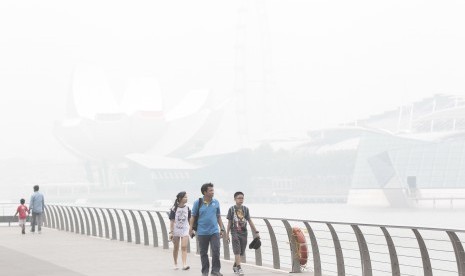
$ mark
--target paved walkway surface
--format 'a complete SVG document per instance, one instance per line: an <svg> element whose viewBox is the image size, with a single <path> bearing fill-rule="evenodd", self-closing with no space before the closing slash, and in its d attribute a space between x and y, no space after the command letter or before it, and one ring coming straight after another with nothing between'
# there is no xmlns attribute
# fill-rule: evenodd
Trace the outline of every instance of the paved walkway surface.
<svg viewBox="0 0 465 276"><path fill-rule="evenodd" d="M42 230L42 234L33 234L29 232L25 235L21 235L19 227L0 226L0 275L13 276L78 276L86 275L90 276L105 275L118 276L173 275L201 275L200 268L200 257L192 253L188 254L188 263L192 269L186 271L173 269L172 251L160 248L98 238L46 228ZM252 265L242 265L246 275L285 275L289 273L265 268L256 267ZM234 275L231 261L222 261L222 274L227 275Z"/></svg>

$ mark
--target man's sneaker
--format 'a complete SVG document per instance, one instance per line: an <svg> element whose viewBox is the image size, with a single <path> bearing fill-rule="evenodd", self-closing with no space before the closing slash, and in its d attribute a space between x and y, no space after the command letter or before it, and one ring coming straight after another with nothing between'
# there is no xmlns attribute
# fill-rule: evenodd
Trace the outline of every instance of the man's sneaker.
<svg viewBox="0 0 465 276"><path fill-rule="evenodd" d="M211 272L211 274L209 275L214 276L223 276L223 274L219 272Z"/></svg>
<svg viewBox="0 0 465 276"><path fill-rule="evenodd" d="M234 265L233 268L234 273L237 274L238 274L238 269L236 265Z"/></svg>
<svg viewBox="0 0 465 276"><path fill-rule="evenodd" d="M244 275L244 273L241 267L239 267L237 271L237 274L240 275Z"/></svg>

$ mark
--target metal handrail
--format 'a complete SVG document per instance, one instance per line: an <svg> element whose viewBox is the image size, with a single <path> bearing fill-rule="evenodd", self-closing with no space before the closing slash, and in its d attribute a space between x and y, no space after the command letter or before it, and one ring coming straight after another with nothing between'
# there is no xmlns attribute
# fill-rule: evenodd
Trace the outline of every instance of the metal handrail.
<svg viewBox="0 0 465 276"><path fill-rule="evenodd" d="M15 217L13 216L16 211L16 207L20 204L18 203L0 203L1 212L0 213L0 223L8 223L8 226L11 226L11 222L12 224L15 220ZM8 210L6 214L5 209L9 209ZM17 217L16 220L17 222Z"/></svg>
<svg viewBox="0 0 465 276"><path fill-rule="evenodd" d="M382 272L386 275L421 275L446 274L465 276L465 254L460 237L465 238L465 230L424 227L341 222L277 218L253 217L255 225L260 228L262 247L249 256L245 256L245 262L253 260L256 266L265 266L297 273L309 269L315 276L330 275L356 275L371 276ZM95 207L47 205L45 211L46 215L45 226L84 235L88 235L140 244L157 247L162 244L164 249L168 249L170 245L167 234L169 225L168 212L164 211ZM292 233L292 226L301 228L306 235L308 252L308 263L304 266L300 265L300 256L303 247L297 242ZM223 237L222 255L224 259L231 260L231 249L227 242L227 237ZM189 241L189 251L198 249L198 244ZM438 242L450 246L450 250L435 247ZM451 268L451 262L455 258L455 266ZM387 256L380 260L379 255ZM390 234L396 231L400 233Z"/></svg>

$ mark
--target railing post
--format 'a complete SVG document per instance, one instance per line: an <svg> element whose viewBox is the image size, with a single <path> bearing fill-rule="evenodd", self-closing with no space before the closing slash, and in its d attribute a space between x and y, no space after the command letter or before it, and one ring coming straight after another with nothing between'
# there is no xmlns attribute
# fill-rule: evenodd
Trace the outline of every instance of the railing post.
<svg viewBox="0 0 465 276"><path fill-rule="evenodd" d="M55 220L57 219L54 211L53 205L47 205L51 208L49 208L51 216L51 228L56 228L56 225Z"/></svg>
<svg viewBox="0 0 465 276"><path fill-rule="evenodd" d="M230 255L228 239L229 237L226 236L226 232L224 232L223 235L223 258L226 260L230 260ZM244 251L244 256L242 256L242 260L244 261L244 264L246 259L245 257L245 253ZM224 222L223 223L224 225Z"/></svg>
<svg viewBox="0 0 465 276"><path fill-rule="evenodd" d="M140 235L139 226L136 218L132 210L129 210L130 215L131 215L134 227L135 239L136 239L135 243L138 244L140 244Z"/></svg>
<svg viewBox="0 0 465 276"><path fill-rule="evenodd" d="M93 213L92 214L92 209L90 208L85 208L88 212L90 217L91 225L92 232L91 233L93 237L97 236L96 233L96 225ZM88 234L89 236L89 233Z"/></svg>
<svg viewBox="0 0 465 276"><path fill-rule="evenodd" d="M145 219L141 211L137 210L139 211L137 211L141 219L142 223L142 225L144 233L144 245L148 246L149 244L148 231Z"/></svg>
<svg viewBox="0 0 465 276"><path fill-rule="evenodd" d="M84 216L86 223L86 235L88 235L89 237L90 233L90 226L89 219L84 207L80 207L81 210L84 215Z"/></svg>
<svg viewBox="0 0 465 276"><path fill-rule="evenodd" d="M69 232L69 224L68 219L69 221L67 214L67 212L65 212L65 207L63 206L58 206L60 210L60 214L62 211L63 215L65 224L65 228L64 230L68 232Z"/></svg>
<svg viewBox="0 0 465 276"><path fill-rule="evenodd" d="M59 209L58 205L53 205L52 208L54 212L56 219L56 229L61 231L62 225L64 229L64 227L61 214L59 211Z"/></svg>
<svg viewBox="0 0 465 276"><path fill-rule="evenodd" d="M116 227L114 219L112 214L111 213L110 209L106 209L110 219L111 229L112 227L112 233L111 238L112 240L116 240L117 238L116 231Z"/></svg>
<svg viewBox="0 0 465 276"><path fill-rule="evenodd" d="M122 222L117 210L115 209L114 209L118 224L119 234L119 239L120 241L124 241L124 234Z"/></svg>
<svg viewBox="0 0 465 276"><path fill-rule="evenodd" d="M60 230L60 225L62 224L61 217L59 214L58 210L58 206L56 205L52 205L52 208L55 219L55 229Z"/></svg>
<svg viewBox="0 0 465 276"><path fill-rule="evenodd" d="M345 276L345 271L344 260L341 246L336 232L334 228L330 223L326 223L326 224L330 231L333 240L336 257L337 267L338 276Z"/></svg>
<svg viewBox="0 0 465 276"><path fill-rule="evenodd" d="M101 237L103 237L103 232L101 220L98 212L96 209L97 208L92 208L90 209L89 210L91 213L91 209L93 210L93 212L96 217L98 228L98 232L99 232L98 236Z"/></svg>
<svg viewBox="0 0 465 276"><path fill-rule="evenodd" d="M464 249L460 240L455 232L450 231L446 231L451 241L454 251L456 259L456 261L458 269L458 275L461 276L465 276L465 254Z"/></svg>
<svg viewBox="0 0 465 276"><path fill-rule="evenodd" d="M69 206L65 206L64 209L66 209L69 220L70 228L70 232L74 232L74 220L72 216L72 214L70 210L70 207Z"/></svg>
<svg viewBox="0 0 465 276"><path fill-rule="evenodd" d="M158 217L160 222L162 232L163 242L163 248L165 249L169 249L168 238L167 230L166 225L162 216L160 212L158 211L156 211Z"/></svg>
<svg viewBox="0 0 465 276"><path fill-rule="evenodd" d="M380 227L385 237L387 244L389 252L391 265L392 276L400 276L400 270L399 263L394 243L389 233L385 227Z"/></svg>
<svg viewBox="0 0 465 276"><path fill-rule="evenodd" d="M104 212L103 209L99 208L101 214L103 219L105 230L105 237L106 239L110 239L109 232L109 228L108 221ZM97 213L97 210L96 211Z"/></svg>
<svg viewBox="0 0 465 276"><path fill-rule="evenodd" d="M121 210L123 214L125 220L127 236L127 242L132 242L132 236L129 220L126 214L125 210Z"/></svg>
<svg viewBox="0 0 465 276"><path fill-rule="evenodd" d="M229 249L228 236L227 238L226 233L224 233L223 236L223 256L225 260L230 260L230 253ZM245 264L245 251L243 258Z"/></svg>
<svg viewBox="0 0 465 276"><path fill-rule="evenodd" d="M255 251L255 264L259 266L262 266L262 260L261 247L259 248L253 251ZM253 233L252 229L251 228L251 233ZM253 234L252 237L253 239Z"/></svg>
<svg viewBox="0 0 465 276"><path fill-rule="evenodd" d="M58 214L60 218L59 229L62 231L64 231L64 217L60 206L56 205L56 207Z"/></svg>
<svg viewBox="0 0 465 276"><path fill-rule="evenodd" d="M262 258L261 247L255 250L255 265L260 266L264 265L263 264Z"/></svg>
<svg viewBox="0 0 465 276"><path fill-rule="evenodd" d="M271 244L272 248L273 258L273 267L276 269L280 269L280 261L279 250L277 242L276 236L272 227L268 219L263 219L267 227L270 237Z"/></svg>
<svg viewBox="0 0 465 276"><path fill-rule="evenodd" d="M432 269L430 260L428 252L425 244L423 239L421 235L417 229L412 229L412 230L414 233L418 242L422 258L424 274L424 276L432 276Z"/></svg>
<svg viewBox="0 0 465 276"><path fill-rule="evenodd" d="M304 222L305 225L309 234L311 243L313 256L314 264L314 269L313 267L314 272L314 276L322 276L321 262L319 250L317 240L313 230L309 224L308 222Z"/></svg>
<svg viewBox="0 0 465 276"><path fill-rule="evenodd" d="M85 225L84 223L83 212L84 212L81 207L76 207L76 210L79 215L80 223L80 231L81 235L85 235L86 233Z"/></svg>
<svg viewBox="0 0 465 276"><path fill-rule="evenodd" d="M80 213L76 207L70 207L72 211L75 223L75 233L79 233L80 231L80 227L81 229L83 228L83 224L82 217ZM77 214L79 214L79 220L78 222L78 218Z"/></svg>
<svg viewBox="0 0 465 276"><path fill-rule="evenodd" d="M156 225L152 215L149 210L148 212L147 210L147 215L148 213L149 217L151 224L153 237L153 241L154 247L158 247L158 235Z"/></svg>
<svg viewBox="0 0 465 276"><path fill-rule="evenodd" d="M45 208L45 213L46 215L44 226L47 227L51 228L50 220L51 218L50 219L51 214L50 216L50 212L49 208L50 209L48 205L46 205ZM32 224L32 219L30 221ZM9 225L10 227L10 223L9 221Z"/></svg>
<svg viewBox="0 0 465 276"><path fill-rule="evenodd" d="M281 220L284 225L287 232L289 243L291 254L291 262L292 266L291 269L291 273L301 273L301 268L300 263L299 252L295 250L298 250L298 245L296 241L293 237L293 233L292 228L287 220Z"/></svg>
<svg viewBox="0 0 465 276"><path fill-rule="evenodd" d="M370 256L367 244L363 234L360 229L357 225L350 225L353 229L356 236L359 247L360 257L361 257L362 275L365 276L372 276L372 269Z"/></svg>

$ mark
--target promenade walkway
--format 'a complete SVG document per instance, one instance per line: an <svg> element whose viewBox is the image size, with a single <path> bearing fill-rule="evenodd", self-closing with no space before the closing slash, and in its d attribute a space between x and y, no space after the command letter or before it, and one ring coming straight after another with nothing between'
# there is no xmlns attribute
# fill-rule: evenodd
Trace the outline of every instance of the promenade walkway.
<svg viewBox="0 0 465 276"><path fill-rule="evenodd" d="M267 275L288 274L288 272L302 272L307 275L369 275L458 275L465 276L465 257L464 253L465 230L421 227L416 226L363 224L352 222L337 222L255 217L254 222L259 228L263 246L257 251L247 249L247 261L249 265L243 265L247 275ZM189 254L189 263L192 269L188 271L173 271L172 251L164 248L172 248L168 238L168 219L166 211L142 210L72 206L48 205L46 209L46 227L41 235L29 233L22 237L16 223L11 226L0 226L0 276L7 275L141 275L200 275L200 258L193 253ZM223 243L221 251L225 258L222 262L224 275L234 275L232 269L232 248ZM295 233L303 233L306 241L298 246ZM198 251L195 242L190 243L192 252ZM11 221L13 218L3 217L1 221ZM253 266L257 263L264 266Z"/></svg>
<svg viewBox="0 0 465 276"><path fill-rule="evenodd" d="M80 276L84 275L93 276L109 275L113 276L180 275L201 275L200 268L200 257L192 253L188 253L188 262L191 268L189 271L173 270L172 251L155 247L98 238L45 228L42 234L31 234L21 235L19 227L15 226L0 226L0 276ZM258 268L251 265L243 265L246 275L284 275L289 273L263 268ZM222 274L227 275L234 275L232 268L232 262L222 260Z"/></svg>

